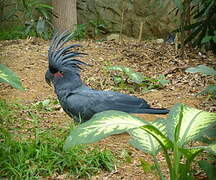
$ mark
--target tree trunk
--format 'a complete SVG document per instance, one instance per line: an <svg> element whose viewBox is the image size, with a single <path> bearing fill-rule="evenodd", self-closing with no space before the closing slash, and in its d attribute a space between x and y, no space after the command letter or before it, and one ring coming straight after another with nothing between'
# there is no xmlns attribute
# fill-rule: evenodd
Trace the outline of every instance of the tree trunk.
<svg viewBox="0 0 216 180"><path fill-rule="evenodd" d="M77 13L76 4L76 0L53 0L53 2L54 12L57 13L58 16L59 17L54 19L54 25L57 32L71 31L75 29L74 28L77 23Z"/></svg>

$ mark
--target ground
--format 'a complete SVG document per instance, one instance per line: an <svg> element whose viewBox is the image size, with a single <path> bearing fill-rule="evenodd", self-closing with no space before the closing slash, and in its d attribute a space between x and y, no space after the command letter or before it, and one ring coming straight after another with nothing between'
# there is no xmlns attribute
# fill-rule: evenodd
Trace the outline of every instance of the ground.
<svg viewBox="0 0 216 180"><path fill-rule="evenodd" d="M115 41L101 42L89 41L77 42L83 46L80 50L88 54L81 59L87 63L93 65L85 67L82 72L82 78L85 83L94 88L104 90L113 89L114 84L112 78L112 74L104 68L108 65L121 65L132 68L146 76L155 78L162 74L171 82L161 89L144 93L139 89L133 92L129 90L120 89L119 91L132 94L145 99L154 107L163 107L170 108L177 103L183 103L189 106L213 112L216 111L216 104L214 100L207 100L205 96L196 96L194 95L204 89L208 84L215 83L215 80L211 77L204 76L200 74L192 74L184 72L186 68L202 64L208 65L212 67L216 66L214 56L201 56L194 50L187 49L184 59L179 58L174 45L163 43L145 42L127 41L115 42ZM52 87L48 86L44 79L44 74L47 69L47 53L49 42L35 38L31 38L26 40L0 41L0 63L9 66L21 78L25 91L20 91L12 88L8 85L4 84L0 84L0 97L9 101L19 100L21 104L31 104L48 98L55 99L56 97ZM115 153L120 153L124 149L131 153L132 161L123 163L112 172L102 172L91 179L142 179L146 176L148 180L154 180L159 178L154 173L150 172L144 172L139 165L141 159L151 162L150 156L135 149L126 143L130 137L126 134L121 135L116 135L105 139L96 144L102 148L109 148ZM71 124L71 119L57 107L56 111L47 113L41 126L49 128L54 124L63 127ZM159 115L137 115L148 121L152 121L157 117L166 117ZM64 179L64 177L52 177L49 179ZM164 166L163 170L166 175L167 170ZM165 161L159 156L162 163Z"/></svg>

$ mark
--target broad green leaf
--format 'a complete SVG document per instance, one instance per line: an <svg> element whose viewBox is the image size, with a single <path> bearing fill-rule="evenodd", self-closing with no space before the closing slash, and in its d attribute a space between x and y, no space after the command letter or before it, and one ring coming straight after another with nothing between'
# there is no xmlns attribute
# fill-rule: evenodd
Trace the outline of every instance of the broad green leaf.
<svg viewBox="0 0 216 180"><path fill-rule="evenodd" d="M108 70L120 71L125 73L129 78L130 80L138 84L142 83L144 79L144 77L141 73L133 71L131 68L124 67L122 66L108 66L107 69Z"/></svg>
<svg viewBox="0 0 216 180"><path fill-rule="evenodd" d="M166 150L172 147L173 145L173 143L169 140L170 139L166 137L168 136L166 136L158 129L152 125L147 125L149 124L145 125L141 127L140 128L144 130L150 134L155 138L157 139L157 140L160 144L164 150Z"/></svg>
<svg viewBox="0 0 216 180"><path fill-rule="evenodd" d="M105 112L98 113L93 116L90 120L78 126L76 129L72 130L69 136L66 140L64 147L66 149L70 149L73 145L89 143L93 143L102 139L110 135L123 133L134 128L136 128L144 125L147 124L147 123L137 117L131 115L127 113L119 111L103 111Z"/></svg>
<svg viewBox="0 0 216 180"><path fill-rule="evenodd" d="M106 68L106 69L111 71L111 70L115 71L119 71L124 72L124 69L126 69L122 66L109 66L107 67Z"/></svg>
<svg viewBox="0 0 216 180"><path fill-rule="evenodd" d="M8 68L4 65L0 64L0 82L8 83L9 84L13 87L17 89L24 90L24 88L23 88L20 80L15 73Z"/></svg>
<svg viewBox="0 0 216 180"><path fill-rule="evenodd" d="M186 72L195 73L201 73L205 75L207 75L216 76L216 70L213 69L213 68L203 65L199 65L199 66L186 69Z"/></svg>
<svg viewBox="0 0 216 180"><path fill-rule="evenodd" d="M160 75L158 79L158 81L161 85L165 86L166 84L170 83L170 80L166 80L165 76L164 75Z"/></svg>
<svg viewBox="0 0 216 180"><path fill-rule="evenodd" d="M208 161L204 160L200 160L199 163L200 168L204 170L206 173L208 177L208 180L215 180L216 178L216 168L212 163L211 165Z"/></svg>
<svg viewBox="0 0 216 180"><path fill-rule="evenodd" d="M208 131L202 133L201 137L197 140L206 144L211 144L213 139L216 139L216 127L215 129L216 125L216 124L214 125L210 128L209 127Z"/></svg>
<svg viewBox="0 0 216 180"><path fill-rule="evenodd" d="M179 121L179 120L181 113L183 115L180 128L178 143L181 145L183 145L192 140L197 139L211 126L216 122L216 113L211 113L200 110L186 106L182 104L176 104L171 110L169 114L168 119L167 127L168 137L173 141L175 140L174 133L175 135L175 130ZM182 108L183 112L181 112Z"/></svg>
<svg viewBox="0 0 216 180"><path fill-rule="evenodd" d="M216 143L213 143L209 145L206 147L206 150L214 154L215 156L216 154Z"/></svg>
<svg viewBox="0 0 216 180"><path fill-rule="evenodd" d="M140 150L150 154L154 156L156 156L160 150L161 148L160 144L159 143L155 138L144 130L140 128L136 128L136 129L129 130L128 132L131 136L132 138L133 139L128 142L136 148ZM152 122L151 124L157 128L165 135L166 133L165 128L166 123L166 119L157 119L157 120Z"/></svg>
<svg viewBox="0 0 216 180"><path fill-rule="evenodd" d="M43 32L45 32L45 19L44 21L41 17L41 19L39 19L37 23L36 30L38 34L42 35Z"/></svg>
<svg viewBox="0 0 216 180"><path fill-rule="evenodd" d="M127 73L126 73L130 79L134 82L138 84L141 84L143 82L144 78L141 73L137 72L135 72L131 70L132 71L130 71Z"/></svg>

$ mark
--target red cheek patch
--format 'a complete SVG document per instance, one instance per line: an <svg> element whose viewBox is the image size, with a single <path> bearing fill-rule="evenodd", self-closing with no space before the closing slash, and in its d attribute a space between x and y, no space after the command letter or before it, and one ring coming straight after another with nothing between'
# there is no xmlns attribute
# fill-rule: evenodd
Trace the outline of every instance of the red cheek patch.
<svg viewBox="0 0 216 180"><path fill-rule="evenodd" d="M56 77L63 77L63 74L59 72L58 72L53 75Z"/></svg>

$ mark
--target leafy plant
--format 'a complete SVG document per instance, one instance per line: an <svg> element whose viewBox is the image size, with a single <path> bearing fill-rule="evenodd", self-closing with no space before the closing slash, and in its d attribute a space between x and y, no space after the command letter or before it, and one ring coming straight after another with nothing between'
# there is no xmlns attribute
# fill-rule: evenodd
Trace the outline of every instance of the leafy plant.
<svg viewBox="0 0 216 180"><path fill-rule="evenodd" d="M215 76L216 78L216 70L210 67L204 65L200 65L196 67L193 67L186 69L186 72L195 73L202 73L204 75ZM206 89L205 89L201 92L196 95L205 95L207 94L211 96L212 97L216 97L216 85L208 85Z"/></svg>
<svg viewBox="0 0 216 180"><path fill-rule="evenodd" d="M71 33L73 34L72 38L75 40L80 40L86 38L86 32L87 34L86 30L87 26L86 24L77 24L75 30Z"/></svg>
<svg viewBox="0 0 216 180"><path fill-rule="evenodd" d="M23 31L24 27L20 26L11 26L13 27L1 29L0 32L0 40L9 40L20 39L25 38L25 34L24 36Z"/></svg>
<svg viewBox="0 0 216 180"><path fill-rule="evenodd" d="M204 46L210 48L214 52L216 53L215 49L216 45L216 13L216 0L199 0L201 1L193 0L173 0L175 3L177 8L181 13L181 27L176 30L176 32L181 32L185 31L189 32L187 36L184 36L185 35L184 33L182 37L185 43L190 43L195 47L199 47Z"/></svg>
<svg viewBox="0 0 216 180"><path fill-rule="evenodd" d="M166 80L164 75L161 75L158 79L150 78L143 76L141 73L137 72L136 72L130 68L121 66L107 66L106 69L110 71L120 72L116 74L114 74L113 79L116 84L117 85L121 88L127 88L127 87L131 82L133 86L134 84L136 89L138 87L143 87L145 91L147 91L151 89L158 89L164 86L168 83L169 83L169 80Z"/></svg>
<svg viewBox="0 0 216 180"><path fill-rule="evenodd" d="M168 117L165 119L160 118L152 122L148 122L126 113L117 111L107 111L99 113L93 116L92 119L82 124L72 131L66 141L64 146L65 150L70 150L75 145L87 143L93 143L113 134L117 134L125 132L131 135L132 139L128 142L135 147L145 152L149 153L152 157L157 171L161 179L165 180L165 178L161 171L159 162L156 156L162 150L169 170L170 178L171 180L192 179L192 174L190 165L194 160L196 156L204 150L216 153L216 144L205 145L201 146L189 146L189 143L199 139L203 133L208 131L208 130L216 121L216 113L211 113L186 106L182 104L176 104L171 110Z"/></svg>
<svg viewBox="0 0 216 180"><path fill-rule="evenodd" d="M92 34L94 38L101 34L105 33L107 32L106 27L107 29L107 26L104 21L100 20L90 20L88 24L89 24L90 28L91 30L92 28Z"/></svg>
<svg viewBox="0 0 216 180"><path fill-rule="evenodd" d="M1 82L10 84L11 86L15 88L20 90L24 90L24 88L23 88L20 80L15 73L8 68L4 65L0 64L0 84Z"/></svg>
<svg viewBox="0 0 216 180"><path fill-rule="evenodd" d="M40 111L40 110L44 111L42 110L48 111L52 111L56 109L56 105L59 105L59 101L56 99L57 100L46 99L42 101L38 101L37 103L33 104L33 107Z"/></svg>
<svg viewBox="0 0 216 180"><path fill-rule="evenodd" d="M77 24L75 30L72 32L73 36L72 38L76 40L78 40L85 39L87 36L96 38L99 35L108 31L106 29L106 25L103 21L97 20L91 20L87 23L81 24Z"/></svg>
<svg viewBox="0 0 216 180"><path fill-rule="evenodd" d="M14 2L16 3L11 5L11 11L4 17L3 18L5 21L13 18L16 17L16 20L20 18L20 22L23 23L24 20L24 25L22 26L25 26L24 31L24 35L27 36L32 36L32 35L41 37L47 39L54 28L51 20L52 16L57 17L57 16L53 11L53 7L47 4L43 3L43 1L39 0L17 0Z"/></svg>
<svg viewBox="0 0 216 180"><path fill-rule="evenodd" d="M53 7L49 5L42 3L42 1L38 0L22 0L21 2L21 6L20 10L23 11L24 14L25 24L26 25L25 34L28 35L32 33L36 33L37 36L46 38L46 40L49 36L49 32L53 30L53 25L51 21L51 17L53 16L56 17L58 16L53 13ZM34 15L36 14L40 14L38 16Z"/></svg>

